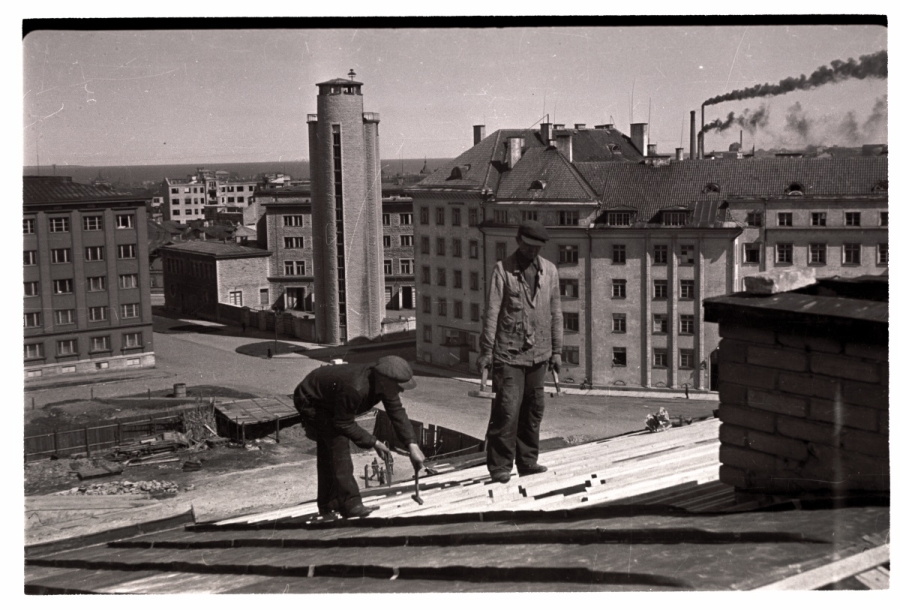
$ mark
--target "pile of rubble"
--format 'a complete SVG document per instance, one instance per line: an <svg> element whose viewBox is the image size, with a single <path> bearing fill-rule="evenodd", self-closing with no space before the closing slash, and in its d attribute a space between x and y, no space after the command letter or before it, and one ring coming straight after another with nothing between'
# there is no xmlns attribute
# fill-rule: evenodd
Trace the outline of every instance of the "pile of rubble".
<svg viewBox="0 0 900 610"><path fill-rule="evenodd" d="M126 481L103 483L96 483L60 492L55 495L111 495L134 494L149 494L153 495L162 494L174 495L178 492L179 484L169 481Z"/></svg>

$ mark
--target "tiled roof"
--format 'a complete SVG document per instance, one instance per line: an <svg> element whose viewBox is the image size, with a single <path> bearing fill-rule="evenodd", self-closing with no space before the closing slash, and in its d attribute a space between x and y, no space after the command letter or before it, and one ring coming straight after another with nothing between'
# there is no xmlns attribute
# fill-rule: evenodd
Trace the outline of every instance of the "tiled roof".
<svg viewBox="0 0 900 610"><path fill-rule="evenodd" d="M614 129L585 129L583 130L571 130L572 138L573 160L577 162L630 161L637 161L643 158L640 152L629 137Z"/></svg>
<svg viewBox="0 0 900 610"><path fill-rule="evenodd" d="M23 200L25 204L34 204L63 202L73 202L87 200L122 200L133 196L129 193L116 191L109 187L84 184L73 182L69 177L29 176L24 176L24 183Z"/></svg>
<svg viewBox="0 0 900 610"><path fill-rule="evenodd" d="M597 198L590 186L556 148L535 147L528 150L511 170L504 175L496 194L497 199L537 200L584 200L595 201ZM542 189L532 188L536 182L542 184Z"/></svg>
<svg viewBox="0 0 900 610"><path fill-rule="evenodd" d="M576 167L598 194L604 210L630 206L638 210L638 220L647 220L661 208L678 206L693 207L694 202L746 197L784 198L789 185L802 184L805 196L864 196L873 194L876 183L887 180L887 157L856 157L852 158L772 158L700 160L687 160L658 166L642 163L575 163ZM718 192L703 192L712 184L718 185Z"/></svg>
<svg viewBox="0 0 900 610"><path fill-rule="evenodd" d="M167 246L163 250L173 250L181 252L186 252L209 255L219 258L234 258L268 256L272 254L270 251L238 245L233 243L226 243L210 241L191 241Z"/></svg>

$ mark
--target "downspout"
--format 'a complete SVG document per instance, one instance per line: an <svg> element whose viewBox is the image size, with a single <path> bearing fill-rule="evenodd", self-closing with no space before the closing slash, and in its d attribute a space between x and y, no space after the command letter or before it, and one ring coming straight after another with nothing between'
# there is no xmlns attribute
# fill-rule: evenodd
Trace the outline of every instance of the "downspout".
<svg viewBox="0 0 900 610"><path fill-rule="evenodd" d="M588 380L589 386L593 386L593 379L592 370L593 358L592 303L592 253L591 222L585 229L588 246L588 252L585 275L585 328L586 332L585 343L585 378Z"/></svg>

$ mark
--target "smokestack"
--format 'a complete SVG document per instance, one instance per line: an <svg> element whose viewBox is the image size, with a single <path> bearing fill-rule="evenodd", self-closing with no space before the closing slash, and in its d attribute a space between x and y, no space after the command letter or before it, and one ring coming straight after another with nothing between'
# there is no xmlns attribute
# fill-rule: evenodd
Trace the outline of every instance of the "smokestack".
<svg viewBox="0 0 900 610"><path fill-rule="evenodd" d="M697 137L698 141L698 159L704 159L704 146L705 132L700 132Z"/></svg>
<svg viewBox="0 0 900 610"><path fill-rule="evenodd" d="M739 150L742 151L743 149L743 130L740 130L740 135L739 146L740 146Z"/></svg>
<svg viewBox="0 0 900 610"><path fill-rule="evenodd" d="M551 132L552 124L548 122L544 123L541 123L540 128L542 142L545 146L550 144L551 136Z"/></svg>
<svg viewBox="0 0 900 610"><path fill-rule="evenodd" d="M691 109L690 114L690 159L696 159L696 124L695 111Z"/></svg>
<svg viewBox="0 0 900 610"><path fill-rule="evenodd" d="M561 132L556 134L556 142L557 148L569 162L573 162L572 139L571 133L566 132Z"/></svg>
<svg viewBox="0 0 900 610"><path fill-rule="evenodd" d="M638 149L642 156L647 156L648 150L648 142L647 123L632 123L630 128L631 140Z"/></svg>
<svg viewBox="0 0 900 610"><path fill-rule="evenodd" d="M478 144L484 139L485 135L485 125L473 125L474 139L474 145Z"/></svg>
<svg viewBox="0 0 900 610"><path fill-rule="evenodd" d="M522 156L522 149L524 145L524 137L510 137L508 140L508 165L511 170Z"/></svg>
<svg viewBox="0 0 900 610"><path fill-rule="evenodd" d="M683 161L684 159L684 148L680 147L675 150L676 161Z"/></svg>
<svg viewBox="0 0 900 610"><path fill-rule="evenodd" d="M701 133L698 136L698 158L703 159L705 155L704 144L705 137L704 136L705 132L702 131L703 127L706 125L705 120L705 105L701 105Z"/></svg>

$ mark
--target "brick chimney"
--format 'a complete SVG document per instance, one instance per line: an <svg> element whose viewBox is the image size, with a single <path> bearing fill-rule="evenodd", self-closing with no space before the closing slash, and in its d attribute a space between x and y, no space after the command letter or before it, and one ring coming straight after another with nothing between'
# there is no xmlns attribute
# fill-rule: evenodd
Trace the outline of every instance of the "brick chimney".
<svg viewBox="0 0 900 610"><path fill-rule="evenodd" d="M556 134L556 147L560 152L569 162L573 162L572 139L572 135L566 131L561 131Z"/></svg>
<svg viewBox="0 0 900 610"><path fill-rule="evenodd" d="M541 123L540 128L541 138L542 142L545 146L549 145L552 138L552 124L548 122L544 123Z"/></svg>
<svg viewBox="0 0 900 610"><path fill-rule="evenodd" d="M642 156L647 156L648 152L649 135L647 129L648 123L633 123L630 127L630 136L632 141L640 152Z"/></svg>
<svg viewBox="0 0 900 610"><path fill-rule="evenodd" d="M478 144L484 139L485 135L485 125L473 125L474 139L474 145Z"/></svg>
<svg viewBox="0 0 900 610"><path fill-rule="evenodd" d="M508 166L511 170L516 164L522 155L524 144L524 137L508 137Z"/></svg>

